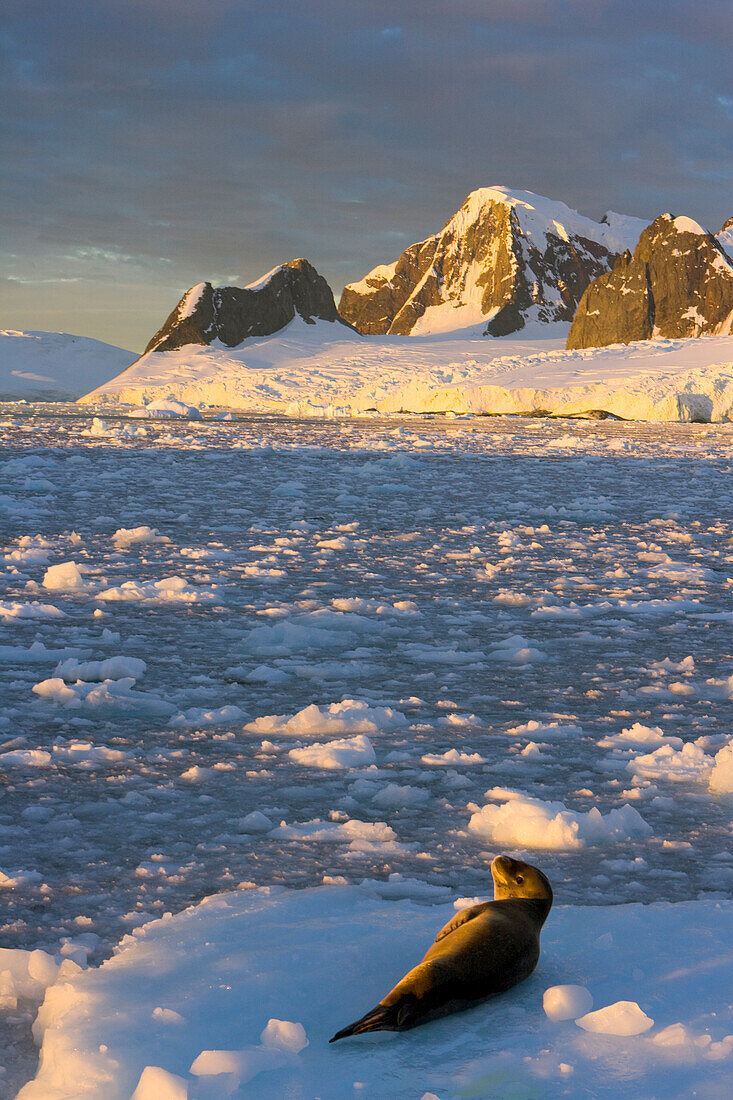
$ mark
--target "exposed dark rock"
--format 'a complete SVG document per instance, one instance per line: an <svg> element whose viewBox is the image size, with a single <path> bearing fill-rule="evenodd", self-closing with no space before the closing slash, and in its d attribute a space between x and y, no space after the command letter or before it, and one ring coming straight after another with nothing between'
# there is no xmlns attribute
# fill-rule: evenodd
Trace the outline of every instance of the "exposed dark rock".
<svg viewBox="0 0 733 1100"><path fill-rule="evenodd" d="M654 337L677 338L730 332L733 319L733 264L717 239L690 219L663 213L642 233L633 255L628 252L618 258L611 272L600 276L584 291L567 340L568 349L603 346L614 343L627 343Z"/></svg>
<svg viewBox="0 0 733 1100"><path fill-rule="evenodd" d="M216 338L229 347L235 347L249 336L267 336L280 330L298 314L310 325L318 319L333 322L341 321L331 290L324 278L304 259L296 259L278 267L262 279L246 288L228 286L215 288L208 282L199 284L187 292L145 349L145 353L152 351L170 351L189 344L210 345Z"/></svg>
<svg viewBox="0 0 733 1100"><path fill-rule="evenodd" d="M486 326L485 334L497 337L508 335L523 328L525 324L525 320L518 302L511 302L499 308Z"/></svg>
<svg viewBox="0 0 733 1100"><path fill-rule="evenodd" d="M542 321L571 320L582 294L592 279L608 269L620 250L635 243L645 222L611 214L598 224L561 204L527 192L512 192L502 187L476 190L437 235L409 247L393 265L376 268L361 281L344 288L339 307L341 315L363 334L404 334L431 330L436 314L425 316L434 307L440 307L437 330L448 330L488 321L484 334L498 336L520 330L528 319Z"/></svg>

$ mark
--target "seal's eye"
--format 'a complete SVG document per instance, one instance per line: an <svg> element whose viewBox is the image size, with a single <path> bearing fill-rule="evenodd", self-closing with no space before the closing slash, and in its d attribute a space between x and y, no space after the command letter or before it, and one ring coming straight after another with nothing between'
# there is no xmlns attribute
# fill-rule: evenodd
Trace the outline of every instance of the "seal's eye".
<svg viewBox="0 0 733 1100"><path fill-rule="evenodd" d="M524 880L522 875L517 875L515 880L517 884L521 884Z"/></svg>

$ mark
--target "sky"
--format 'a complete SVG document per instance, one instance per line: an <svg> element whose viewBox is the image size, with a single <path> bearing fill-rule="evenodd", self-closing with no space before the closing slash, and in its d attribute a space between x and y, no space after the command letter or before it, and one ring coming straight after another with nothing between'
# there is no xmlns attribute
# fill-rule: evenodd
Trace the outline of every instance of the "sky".
<svg viewBox="0 0 733 1100"><path fill-rule="evenodd" d="M690 215L716 233L733 210L733 7L726 0L149 0L3 0L1 93L2 114L0 327L75 332L140 351L188 287L203 280L243 286L280 262L305 255L329 281L337 297L345 284L439 230L475 188L501 184L550 196L598 219L607 208L651 219L664 211Z"/></svg>

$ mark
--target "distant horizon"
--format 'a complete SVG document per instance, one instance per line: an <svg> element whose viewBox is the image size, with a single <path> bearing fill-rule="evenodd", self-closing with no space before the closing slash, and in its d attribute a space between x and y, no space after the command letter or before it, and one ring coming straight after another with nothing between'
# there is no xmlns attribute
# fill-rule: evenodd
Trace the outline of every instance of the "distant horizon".
<svg viewBox="0 0 733 1100"><path fill-rule="evenodd" d="M731 215L733 88L730 63L733 35L728 6L715 1L653 0L588 6L583 0L460 0L449 7L439 0L374 1L351 5L325 0L298 7L289 0L191 0L172 18L164 0L72 0L52 7L35 0L8 0L3 39L4 160L2 197L5 225L1 327L71 332L139 352L189 287L201 281L244 286L281 262L303 255L324 275L338 300L342 288L439 230L472 190L499 182L559 200L597 221L607 209L650 220L664 212L692 217L714 234Z"/></svg>

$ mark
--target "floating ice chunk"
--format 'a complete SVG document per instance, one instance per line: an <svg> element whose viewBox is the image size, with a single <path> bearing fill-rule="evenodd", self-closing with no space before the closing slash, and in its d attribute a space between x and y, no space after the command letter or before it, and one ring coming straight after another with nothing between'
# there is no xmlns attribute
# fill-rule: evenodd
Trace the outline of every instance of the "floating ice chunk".
<svg viewBox="0 0 733 1100"><path fill-rule="evenodd" d="M117 680L128 676L136 680L144 675L147 667L145 661L137 658L122 656L117 656L101 661L78 662L72 658L58 664L55 670L55 676L67 681L83 680L87 682L109 680Z"/></svg>
<svg viewBox="0 0 733 1100"><path fill-rule="evenodd" d="M217 601L219 597L214 588L188 584L181 576L171 576L155 581L140 582L129 581L98 593L97 598L106 601L137 601L155 603L171 602L190 603L208 603Z"/></svg>
<svg viewBox="0 0 733 1100"><path fill-rule="evenodd" d="M664 1047L678 1047L690 1044L694 1041L693 1037L687 1028L682 1023L678 1022L668 1026L656 1034L653 1038L654 1043Z"/></svg>
<svg viewBox="0 0 733 1100"><path fill-rule="evenodd" d="M593 1005L593 997L585 986L569 984L550 987L543 993L543 1008L548 1018L554 1021L561 1021L578 1018L590 1012Z"/></svg>
<svg viewBox="0 0 733 1100"><path fill-rule="evenodd" d="M653 1019L646 1015L636 1002L626 1001L620 1001L585 1015L576 1020L576 1024L585 1031L618 1036L631 1036L640 1034L650 1029L654 1024Z"/></svg>
<svg viewBox="0 0 733 1100"><path fill-rule="evenodd" d="M293 715L269 715L261 717L244 727L251 732L266 734L284 734L300 736L347 733L373 733L393 730L407 724L407 720L402 713L387 707L370 707L366 702L346 698L342 702L320 707L312 704Z"/></svg>
<svg viewBox="0 0 733 1100"><path fill-rule="evenodd" d="M349 739L336 740L326 743L317 743L306 747L293 749L288 754L291 760L304 766L328 769L343 769L368 766L377 762L374 749L368 737L361 734Z"/></svg>
<svg viewBox="0 0 733 1100"><path fill-rule="evenodd" d="M105 764L112 764L119 763L127 759L127 754L122 750L110 748L104 745L95 745L88 741L72 740L64 742L57 742L52 748L52 762L71 764L89 768Z"/></svg>
<svg viewBox="0 0 733 1100"><path fill-rule="evenodd" d="M713 571L704 567L686 563L669 561L649 568L648 575L653 579L666 579L681 587L689 585L703 585L716 578Z"/></svg>
<svg viewBox="0 0 733 1100"><path fill-rule="evenodd" d="M292 679L291 675L285 671L271 666L259 665L254 669L245 674L244 679L249 682L261 683L278 684L287 682ZM228 670L231 674L237 670Z"/></svg>
<svg viewBox="0 0 733 1100"><path fill-rule="evenodd" d="M181 774L181 779L191 782L198 782L208 779L216 774L215 769L198 765L192 765Z"/></svg>
<svg viewBox="0 0 733 1100"><path fill-rule="evenodd" d="M347 843L359 845L363 842L367 845L380 844L390 844L398 839L393 829L384 822L366 822L355 820L343 822L326 822L316 819L312 821L291 825L283 821L271 834L274 839L318 841L332 843Z"/></svg>
<svg viewBox="0 0 733 1100"><path fill-rule="evenodd" d="M249 834L259 834L270 831L273 827L273 823L266 815L259 811L255 810L248 814L238 822L238 831Z"/></svg>
<svg viewBox="0 0 733 1100"><path fill-rule="evenodd" d="M406 785L401 785L394 783L389 783L376 793L372 800L374 805L382 809L402 809L424 804L430 797L428 792L422 788Z"/></svg>
<svg viewBox="0 0 733 1100"><path fill-rule="evenodd" d="M29 602L9 601L0 601L0 620L21 619L57 619L65 617L65 613L61 609L54 606L33 601Z"/></svg>
<svg viewBox="0 0 733 1100"><path fill-rule="evenodd" d="M296 480L291 480L282 483L273 490L274 495L282 497L300 497L307 487L301 482Z"/></svg>
<svg viewBox="0 0 733 1100"><path fill-rule="evenodd" d="M688 742L679 751L667 743L650 753L633 757L627 765L627 770L634 772L634 778L649 779L665 779L671 781L694 781L708 778L713 767L714 759L704 753L700 747Z"/></svg>
<svg viewBox="0 0 733 1100"><path fill-rule="evenodd" d="M226 705L217 709L191 708L177 715L171 720L170 725L177 728L190 728L235 723L240 723L249 716L236 705Z"/></svg>
<svg viewBox="0 0 733 1100"><path fill-rule="evenodd" d="M261 1043L265 1046L288 1050L296 1054L309 1045L305 1030L301 1023L282 1020L271 1018L262 1032L260 1037Z"/></svg>
<svg viewBox="0 0 733 1100"><path fill-rule="evenodd" d="M173 1009L157 1006L152 1013L153 1018L164 1023L178 1024L182 1024L186 1022L186 1018Z"/></svg>
<svg viewBox="0 0 733 1100"><path fill-rule="evenodd" d="M652 830L637 811L628 805L612 810L604 817L596 807L585 813L569 810L562 802L546 801L521 793L502 790L499 796L509 799L497 805L487 804L473 813L468 825L468 830L500 845L509 847L566 850L577 850L587 846L649 836ZM493 792L488 791L485 797L492 797Z"/></svg>
<svg viewBox="0 0 733 1100"><path fill-rule="evenodd" d="M546 759L545 754L542 753L540 745L536 742L530 741L521 751L520 755L526 758Z"/></svg>
<svg viewBox="0 0 733 1100"><path fill-rule="evenodd" d="M450 645L434 645L423 643L408 643L403 648L403 653L418 664L462 665L468 668L476 668L485 667L480 664L487 656L483 651L461 651L455 642Z"/></svg>
<svg viewBox="0 0 733 1100"><path fill-rule="evenodd" d="M701 698L733 700L733 675L721 679L713 678L707 679L704 686L700 685L698 688Z"/></svg>
<svg viewBox="0 0 733 1100"><path fill-rule="evenodd" d="M41 536L32 536L26 535L17 539L17 549L9 549L1 556L5 562L16 566L23 566L44 565L48 563L49 557L49 550L55 546L54 542L45 539Z"/></svg>
<svg viewBox="0 0 733 1100"><path fill-rule="evenodd" d="M56 702L69 707L77 707L83 704L79 693L75 691L73 687L67 686L63 679L59 677L53 677L39 682L32 687L32 691L46 700Z"/></svg>
<svg viewBox="0 0 733 1100"><path fill-rule="evenodd" d="M19 998L39 999L47 988L57 980L60 968L53 956L40 949L30 951L19 949L0 948L0 975L4 976L9 987L12 981L13 994Z"/></svg>
<svg viewBox="0 0 733 1100"><path fill-rule="evenodd" d="M601 861L601 866L605 869L622 872L644 872L648 870L648 862L642 857L638 856L631 859L626 859L622 858L614 859L605 859Z"/></svg>
<svg viewBox="0 0 733 1100"><path fill-rule="evenodd" d="M335 538L321 540L317 542L317 547L320 549L342 550L351 548L353 545L353 541L343 536Z"/></svg>
<svg viewBox="0 0 733 1100"><path fill-rule="evenodd" d="M682 748L683 742L681 738L672 736L667 736L660 727L647 727L640 723L635 723L629 728L623 729L621 733L608 736L598 741L599 747L606 748L632 749L650 746L671 745L678 748Z"/></svg>
<svg viewBox="0 0 733 1100"><path fill-rule="evenodd" d="M51 753L45 750L37 749L16 749L0 754L0 767L15 766L23 768L41 767L48 766L51 762L52 758Z"/></svg>
<svg viewBox="0 0 733 1100"><path fill-rule="evenodd" d="M50 566L46 571L43 578L42 585L47 589L53 591L71 592L76 591L85 591L88 586L84 580L78 567L75 562L70 561Z"/></svg>
<svg viewBox="0 0 733 1100"><path fill-rule="evenodd" d="M129 529L121 528L115 531L112 537L112 541L118 550L126 549L133 545L148 543L169 543L170 539L165 536L160 535L157 529L149 526L141 526Z"/></svg>
<svg viewBox="0 0 733 1100"><path fill-rule="evenodd" d="M289 1064L294 1055L280 1048L260 1045L237 1050L214 1050L202 1051L191 1065L189 1073L200 1078L214 1078L215 1092L205 1094L222 1098L234 1092L241 1086L263 1072L277 1069Z"/></svg>
<svg viewBox="0 0 733 1100"><path fill-rule="evenodd" d="M196 420L201 420L201 414L198 408L189 405L169 397L170 398L161 398L151 402L146 406L131 411L128 415L131 418L171 419L178 418Z"/></svg>
<svg viewBox="0 0 733 1100"><path fill-rule="evenodd" d="M474 714L465 714L451 713L440 719L441 724L447 725L456 728L468 728L481 724L481 720Z"/></svg>
<svg viewBox="0 0 733 1100"><path fill-rule="evenodd" d="M7 889L9 890L24 886L31 886L40 884L42 880L42 876L37 872L18 869L7 874L0 869L0 889Z"/></svg>
<svg viewBox="0 0 733 1100"><path fill-rule="evenodd" d="M245 651L268 657L289 656L296 653L309 653L315 650L342 648L362 635L381 634L385 628L383 621L351 613L322 609L307 614L297 615L290 619L268 626L254 627L243 640L242 647Z"/></svg>
<svg viewBox="0 0 733 1100"><path fill-rule="evenodd" d="M421 757L421 762L425 764L436 766L465 766L482 764L488 761L478 753L469 754L455 749L451 749L442 754L426 754Z"/></svg>
<svg viewBox="0 0 733 1100"><path fill-rule="evenodd" d="M56 703L70 709L90 709L106 707L124 710L134 710L153 714L170 715L172 706L150 693L134 692L135 678L127 676L116 680L106 679L100 683L88 683L80 680L72 685L67 684L61 677L51 677L32 686L32 692L48 702Z"/></svg>
<svg viewBox="0 0 733 1100"><path fill-rule="evenodd" d="M495 644L489 654L489 659L512 664L521 665L540 662L546 660L546 654L531 645L529 640L520 635L513 635Z"/></svg>
<svg viewBox="0 0 733 1100"><path fill-rule="evenodd" d="M584 737L584 730L579 725L557 722L558 721L544 722L531 720L526 723L506 730L507 736L518 737L529 735L533 739L538 738L543 740L558 739L568 737Z"/></svg>
<svg viewBox="0 0 733 1100"><path fill-rule="evenodd" d="M55 766L59 764L73 765L88 769L94 768L107 764L117 764L127 759L126 752L103 745L75 739L65 741L60 739L53 744L50 751L36 749L16 750L0 755L0 766L14 766L25 768Z"/></svg>
<svg viewBox="0 0 733 1100"><path fill-rule="evenodd" d="M714 765L709 780L709 788L714 794L721 795L733 794L733 739L717 753L714 759Z"/></svg>
<svg viewBox="0 0 733 1100"><path fill-rule="evenodd" d="M136 1088L129 1100L188 1100L188 1085L185 1079L156 1066L147 1066L142 1072Z"/></svg>
<svg viewBox="0 0 733 1100"><path fill-rule="evenodd" d="M195 1058L188 1072L196 1076L206 1076L238 1073L245 1051L219 1050L204 1050Z"/></svg>

